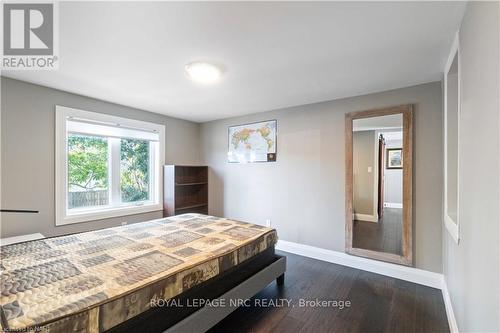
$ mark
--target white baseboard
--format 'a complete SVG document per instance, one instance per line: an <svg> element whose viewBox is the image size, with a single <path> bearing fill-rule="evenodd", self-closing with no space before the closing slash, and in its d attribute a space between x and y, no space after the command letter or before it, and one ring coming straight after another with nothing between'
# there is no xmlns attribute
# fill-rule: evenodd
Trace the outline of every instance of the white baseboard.
<svg viewBox="0 0 500 333"><path fill-rule="evenodd" d="M444 302L448 321L451 333L459 333L458 326L454 313L452 305L450 296L445 279L443 277L442 285L442 289L441 287Z"/></svg>
<svg viewBox="0 0 500 333"><path fill-rule="evenodd" d="M353 220L367 221L372 222L378 222L378 217L374 215L363 214L355 213L353 215Z"/></svg>
<svg viewBox="0 0 500 333"><path fill-rule="evenodd" d="M450 297L443 274L428 271L416 268L389 263L351 255L345 253L282 240L279 240L276 246L276 249L287 252L341 265L371 272L415 283L439 289L442 291L448 321L451 333L458 333L458 326L454 314Z"/></svg>
<svg viewBox="0 0 500 333"><path fill-rule="evenodd" d="M403 208L403 204L401 203L392 203L386 202L385 204L384 202L384 207L391 208L401 208L401 209Z"/></svg>
<svg viewBox="0 0 500 333"><path fill-rule="evenodd" d="M0 239L0 245L5 246L3 245L8 245L23 242L34 240L42 239L46 237L40 233L32 233L34 234L29 234Z"/></svg>
<svg viewBox="0 0 500 333"><path fill-rule="evenodd" d="M296 254L349 267L367 271L392 277L435 288L441 289L443 278L442 274L432 272L415 268L359 257L347 254L343 252L334 251L296 243L287 241L279 240L276 248L279 250Z"/></svg>

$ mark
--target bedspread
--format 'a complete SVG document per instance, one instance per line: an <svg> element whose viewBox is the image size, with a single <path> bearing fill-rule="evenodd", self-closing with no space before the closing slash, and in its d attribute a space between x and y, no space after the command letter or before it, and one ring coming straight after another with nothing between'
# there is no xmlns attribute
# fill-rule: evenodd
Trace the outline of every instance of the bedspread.
<svg viewBox="0 0 500 333"><path fill-rule="evenodd" d="M0 249L1 290L0 309L2 327L6 330L29 329L52 332L100 332L111 328L149 309L151 299L169 299L209 279L275 245L277 239L276 230L253 224L198 214L185 214L167 218L94 231L3 246Z"/></svg>

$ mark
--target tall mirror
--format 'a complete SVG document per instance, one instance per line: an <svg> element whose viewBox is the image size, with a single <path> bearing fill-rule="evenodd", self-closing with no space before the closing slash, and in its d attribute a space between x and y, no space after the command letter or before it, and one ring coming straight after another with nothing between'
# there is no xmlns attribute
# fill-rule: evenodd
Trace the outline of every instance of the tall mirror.
<svg viewBox="0 0 500 333"><path fill-rule="evenodd" d="M412 248L412 137L412 105L406 105L384 109L350 113L346 114L346 253L406 265L413 265Z"/></svg>

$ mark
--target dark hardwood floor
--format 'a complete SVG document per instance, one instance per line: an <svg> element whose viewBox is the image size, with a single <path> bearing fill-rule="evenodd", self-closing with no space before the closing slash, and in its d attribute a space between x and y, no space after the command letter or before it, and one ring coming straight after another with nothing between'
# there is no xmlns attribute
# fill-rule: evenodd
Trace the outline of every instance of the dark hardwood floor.
<svg viewBox="0 0 500 333"><path fill-rule="evenodd" d="M396 208L384 208L384 213L382 218L377 223L357 220L353 221L353 247L401 255L402 251L402 209Z"/></svg>
<svg viewBox="0 0 500 333"><path fill-rule="evenodd" d="M287 269L284 287L280 288L273 282L251 300L251 307L240 307L208 332L358 332L362 333L377 332L400 332L404 333L419 332L449 332L445 308L440 290L376 274L286 253L278 253L287 256ZM341 309L333 307L299 307L300 299L309 300L337 300L350 301L352 306ZM291 299L291 306L275 307L263 307L255 306L255 300L262 302L277 299Z"/></svg>

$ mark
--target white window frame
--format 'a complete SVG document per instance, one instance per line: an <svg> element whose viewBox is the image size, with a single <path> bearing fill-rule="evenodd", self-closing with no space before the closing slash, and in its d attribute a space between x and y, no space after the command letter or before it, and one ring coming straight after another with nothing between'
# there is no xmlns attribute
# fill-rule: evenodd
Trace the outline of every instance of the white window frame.
<svg viewBox="0 0 500 333"><path fill-rule="evenodd" d="M457 244L459 243L460 217L460 185L459 181L460 167L460 128L461 106L461 69L460 62L461 58L459 40L459 34L457 31L444 70L444 135L444 193L443 218L445 226L447 230ZM448 166L448 126L447 122L448 112L448 103L447 99L448 93L448 73L453 63L455 56L457 56L457 64L458 70L457 77L458 81L457 112L457 144L458 148L457 155L457 199L457 209L456 224L448 214L448 174L447 170Z"/></svg>
<svg viewBox="0 0 500 333"><path fill-rule="evenodd" d="M162 189L163 179L162 165L164 164L165 146L165 126L158 124L92 112L56 105L55 148L55 204L56 216L55 225L59 226L116 217L163 210L163 193ZM68 214L67 203L68 198L67 175L67 120L72 117L107 124L112 124L130 128L158 133L158 149L150 154L150 158L157 159L158 163L150 173L151 177L150 200L144 202L125 204L118 206L110 206L93 209L83 209ZM120 160L112 162L109 177L115 177L113 181L119 183L120 175L111 171L119 169ZM110 198L119 198L115 192ZM111 144L112 149L120 146ZM113 192L113 187L108 189Z"/></svg>

